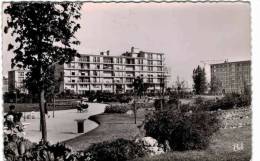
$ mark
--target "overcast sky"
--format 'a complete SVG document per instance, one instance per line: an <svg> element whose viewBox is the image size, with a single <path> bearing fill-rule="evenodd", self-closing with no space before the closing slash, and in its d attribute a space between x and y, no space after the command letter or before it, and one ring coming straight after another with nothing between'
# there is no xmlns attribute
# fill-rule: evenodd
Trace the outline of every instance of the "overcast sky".
<svg viewBox="0 0 260 161"><path fill-rule="evenodd" d="M177 76L187 81L190 87L192 84L192 70L198 65L204 65L199 61L212 60L221 60L228 59L229 61L246 60L251 59L250 39L250 4L239 2L235 3L221 2L217 3L140 3L136 4L126 3L84 3L82 9L81 28L76 35L81 42L81 45L77 47L80 53L85 54L99 54L100 51L110 50L111 55L118 55L128 50L133 46L143 51L160 52L165 53L167 66L171 69L171 80L174 81ZM3 35L3 75L7 75L7 71L10 70L10 61L12 54L7 51L7 44L13 39L8 35ZM6 21L4 15L2 20Z"/></svg>

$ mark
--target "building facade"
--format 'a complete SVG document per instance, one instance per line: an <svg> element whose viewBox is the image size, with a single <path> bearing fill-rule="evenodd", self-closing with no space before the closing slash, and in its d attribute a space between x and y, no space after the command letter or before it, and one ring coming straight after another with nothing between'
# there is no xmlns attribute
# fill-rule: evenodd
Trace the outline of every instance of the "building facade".
<svg viewBox="0 0 260 161"><path fill-rule="evenodd" d="M8 91L8 78L7 77L3 77L3 84L2 89L3 93L9 92Z"/></svg>
<svg viewBox="0 0 260 161"><path fill-rule="evenodd" d="M60 86L59 90L60 92L68 90L72 91L78 94L83 94L89 91L117 92L120 88L121 92L132 91L132 83L137 76L142 77L145 83L149 83L148 91L158 91L162 89L162 85L165 85L167 82L167 69L164 63L164 53L139 52L135 52L133 46L130 52L126 52L119 56L111 56L109 51L105 52L101 52L100 55L83 55L79 58L76 57L71 63L62 65L55 65L55 78L60 80Z"/></svg>
<svg viewBox="0 0 260 161"><path fill-rule="evenodd" d="M251 61L247 61L229 62L225 61L224 63L215 64L211 64L210 66L211 70L211 82L219 82L218 85L219 89L218 93L244 93L246 89L250 90L251 86Z"/></svg>
<svg viewBox="0 0 260 161"><path fill-rule="evenodd" d="M9 92L18 90L22 93L27 93L29 92L25 89L24 84L24 80L26 79L26 75L27 71L25 70L19 69L14 70L8 71L8 90Z"/></svg>

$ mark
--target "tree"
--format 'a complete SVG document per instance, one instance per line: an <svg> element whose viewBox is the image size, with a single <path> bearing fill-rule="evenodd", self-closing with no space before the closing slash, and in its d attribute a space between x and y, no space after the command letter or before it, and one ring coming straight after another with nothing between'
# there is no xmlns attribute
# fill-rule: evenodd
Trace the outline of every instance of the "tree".
<svg viewBox="0 0 260 161"><path fill-rule="evenodd" d="M197 68L193 70L193 79L194 85L193 83L193 88L195 92L195 94L203 94L205 91L207 87L206 78L205 69L200 67L199 65Z"/></svg>
<svg viewBox="0 0 260 161"><path fill-rule="evenodd" d="M11 2L8 7L3 12L8 15L7 26L3 29L6 34L10 28L11 30L11 34L15 39L15 44L8 44L8 50L13 50L15 55L11 62L12 67L24 68L29 70L27 77L27 83L35 85L33 90L39 92L40 117L42 136L42 141L46 143L47 139L46 122L44 112L44 103L46 86L49 84L48 79L49 67L58 62L60 65L71 62L75 56L79 56L78 52L72 47L81 43L73 36L80 27L80 25L76 22L81 16L80 10L81 8L81 3L72 3L68 2L60 3L48 2L44 3L40 2Z"/></svg>
<svg viewBox="0 0 260 161"><path fill-rule="evenodd" d="M177 95L176 96L176 104L178 109L179 109L180 103L179 99L180 101L180 95L181 95L183 90L185 87L185 81L183 80L181 81L178 75L177 78L177 79L175 83L175 90Z"/></svg>
<svg viewBox="0 0 260 161"><path fill-rule="evenodd" d="M210 90L212 94L217 94L221 92L222 86L222 82L218 79L217 78L217 77L213 75L210 83Z"/></svg>
<svg viewBox="0 0 260 161"><path fill-rule="evenodd" d="M116 84L116 93L118 94L123 91L123 87L122 84Z"/></svg>
<svg viewBox="0 0 260 161"><path fill-rule="evenodd" d="M185 81L183 80L181 81L178 75L177 78L177 79L175 83L175 87L178 92L182 91L185 86Z"/></svg>
<svg viewBox="0 0 260 161"><path fill-rule="evenodd" d="M134 79L134 80L133 84L132 84L134 88L134 93L141 98L142 94L143 95L145 87L144 89L144 83L142 78L138 76Z"/></svg>
<svg viewBox="0 0 260 161"><path fill-rule="evenodd" d="M141 97L148 88L149 87L147 83L146 85L143 81L143 78L142 78L138 76L138 77L135 78L133 83L132 85L134 89L134 111L135 123L136 125L136 100L135 96L139 96L141 99Z"/></svg>

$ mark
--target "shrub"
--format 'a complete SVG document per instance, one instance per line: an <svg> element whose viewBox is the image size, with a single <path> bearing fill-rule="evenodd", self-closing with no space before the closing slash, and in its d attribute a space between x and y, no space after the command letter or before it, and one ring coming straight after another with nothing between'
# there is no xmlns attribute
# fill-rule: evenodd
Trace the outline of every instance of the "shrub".
<svg viewBox="0 0 260 161"><path fill-rule="evenodd" d="M125 113L129 110L131 109L129 105L115 104L117 105L112 105L106 106L104 113Z"/></svg>
<svg viewBox="0 0 260 161"><path fill-rule="evenodd" d="M203 149L207 147L209 143L210 136L219 129L219 125L216 113L200 111L198 112L182 112L178 110L170 110L166 111L159 111L152 114L146 116L145 121L144 129L146 130L146 135L157 139L159 143L164 144L167 139L172 150L177 150L179 151L197 149Z"/></svg>
<svg viewBox="0 0 260 161"><path fill-rule="evenodd" d="M141 157L145 155L145 151L144 150L141 146L137 144L133 141L122 139L116 139L116 140L109 142L108 141L95 144L91 145L86 151L88 153L90 153L95 160L96 161L122 161L131 160L138 157Z"/></svg>
<svg viewBox="0 0 260 161"><path fill-rule="evenodd" d="M165 106L166 105L166 101L162 99L156 99L154 102L154 106L156 110L160 110L161 109L161 105Z"/></svg>
<svg viewBox="0 0 260 161"><path fill-rule="evenodd" d="M201 97L197 97L196 99L195 97L194 103L195 105L199 105L203 104L205 100Z"/></svg>
<svg viewBox="0 0 260 161"><path fill-rule="evenodd" d="M123 103L129 103L130 102L132 98L130 96L124 95L118 95L117 98L118 102Z"/></svg>
<svg viewBox="0 0 260 161"><path fill-rule="evenodd" d="M251 95L240 95L238 98L236 103L237 107L241 107L250 106L251 104Z"/></svg>

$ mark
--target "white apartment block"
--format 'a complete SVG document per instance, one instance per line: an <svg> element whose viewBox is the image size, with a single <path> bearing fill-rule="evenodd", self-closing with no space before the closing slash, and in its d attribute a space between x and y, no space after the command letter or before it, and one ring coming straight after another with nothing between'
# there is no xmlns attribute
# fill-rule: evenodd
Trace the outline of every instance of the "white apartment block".
<svg viewBox="0 0 260 161"><path fill-rule="evenodd" d="M8 72L8 90L9 92L18 90L22 93L28 93L27 89L24 86L24 81L26 77L26 73L28 72L27 70L17 69L9 71Z"/></svg>
<svg viewBox="0 0 260 161"><path fill-rule="evenodd" d="M139 52L135 52L133 46L130 52L126 52L119 56L111 56L109 51L105 52L101 52L100 55L81 55L81 58L76 57L71 63L62 65L56 65L55 70L55 78L61 80L60 87L60 92L68 90L72 91L78 94L83 94L89 91L97 91L116 92L118 86L121 86L122 92L126 92L132 90L131 84L137 76L142 77L145 83L150 83L149 91L160 91L162 88L162 84L166 85L167 79L167 70L164 63L164 53Z"/></svg>

